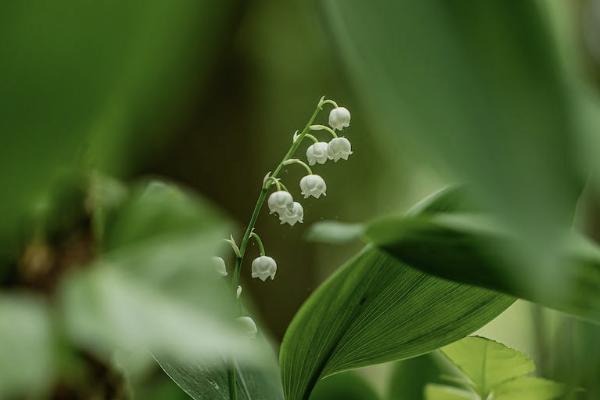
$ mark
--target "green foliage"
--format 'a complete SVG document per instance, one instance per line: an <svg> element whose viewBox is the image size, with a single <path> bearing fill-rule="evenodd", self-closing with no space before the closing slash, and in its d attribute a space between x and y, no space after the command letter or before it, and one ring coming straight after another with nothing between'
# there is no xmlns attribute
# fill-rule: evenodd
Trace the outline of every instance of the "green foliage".
<svg viewBox="0 0 600 400"><path fill-rule="evenodd" d="M599 322L600 316L600 249L584 238L573 234L568 242L561 266L564 270L560 292L554 287L534 286L535 278L527 275L506 274L509 265L516 262L510 255L516 251L518 239L498 224L491 221L481 214L469 212L459 199L465 192L461 189L448 189L433 196L405 217L384 218L369 225L366 236L378 246L401 261L424 272L459 282L485 287L529 300Z"/></svg>
<svg viewBox="0 0 600 400"><path fill-rule="evenodd" d="M525 263L508 263L506 273L518 273L529 278L524 284L552 286L560 284L562 270L558 264L562 248L559 244L565 231L569 229L580 189L575 148L578 141L579 121L571 101L575 96L558 67L557 56L541 2L507 0L443 2L436 1L378 0L367 2L356 0L326 0L324 4L329 24L348 71L363 95L374 120L388 134L383 138L389 146L399 147L408 140L414 142L435 161L440 169L447 170L461 181L472 185L473 199L517 234L519 240L515 257Z"/></svg>
<svg viewBox="0 0 600 400"><path fill-rule="evenodd" d="M310 400L337 400L341 399L348 400L379 400L379 397L368 382L358 374L354 372L345 372L330 376L322 380L316 385L314 390L310 396Z"/></svg>
<svg viewBox="0 0 600 400"><path fill-rule="evenodd" d="M489 339L474 336L466 338L443 348L442 351L448 358L464 375L468 380L467 386L473 390L481 399L488 399L491 395L494 399L505 400L549 400L556 399L566 393L565 385L529 375L535 371L535 365L528 357L521 353ZM436 385L427 389L427 400L436 400L465 399L472 398L453 388L440 387Z"/></svg>
<svg viewBox="0 0 600 400"><path fill-rule="evenodd" d="M284 390L288 400L304 399L308 396L319 379L344 370L398 359L413 357L430 351L461 338L479 328L499 314L512 303L514 299L484 290L445 281L416 271L371 247L367 248L335 272L304 304L290 325L283 340L280 357Z"/></svg>
<svg viewBox="0 0 600 400"><path fill-rule="evenodd" d="M312 224L306 234L306 238L308 241L325 243L330 244L342 244L354 241L358 239L362 236L364 229L364 225L359 223L346 223L335 221L323 221Z"/></svg>
<svg viewBox="0 0 600 400"><path fill-rule="evenodd" d="M57 364L57 338L52 328L50 315L46 305L38 299L23 295L17 296L1 295L0 303L0 398L12 398L23 392L32 393L40 393L50 384L55 376Z"/></svg>
<svg viewBox="0 0 600 400"><path fill-rule="evenodd" d="M443 369L436 360L435 352L410 359L400 361L393 366L386 398L390 400L425 400L425 387L432 382L437 382Z"/></svg>

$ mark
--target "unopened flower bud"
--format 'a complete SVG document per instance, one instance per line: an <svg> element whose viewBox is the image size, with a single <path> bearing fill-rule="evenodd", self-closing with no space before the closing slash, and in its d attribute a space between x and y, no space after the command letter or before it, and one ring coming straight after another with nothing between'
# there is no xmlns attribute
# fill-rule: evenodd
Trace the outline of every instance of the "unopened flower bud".
<svg viewBox="0 0 600 400"><path fill-rule="evenodd" d="M308 147L306 154L309 165L315 165L316 163L323 164L328 160L328 144L324 142L315 143Z"/></svg>
<svg viewBox="0 0 600 400"><path fill-rule="evenodd" d="M213 257L212 259L214 266L214 267L217 272L218 273L223 276L227 276L228 275L225 262L222 257Z"/></svg>
<svg viewBox="0 0 600 400"><path fill-rule="evenodd" d="M351 149L351 143L347 138L343 137L338 137L331 140L328 145L328 157L336 162L340 159L347 160L349 156L353 153Z"/></svg>
<svg viewBox="0 0 600 400"><path fill-rule="evenodd" d="M252 318L248 316L243 316L237 318L238 323L244 336L246 336L250 338L254 338L257 336L258 330L256 325Z"/></svg>
<svg viewBox="0 0 600 400"><path fill-rule="evenodd" d="M294 202L291 207L287 209L280 214L280 218L281 224L287 223L292 226L298 222L303 223L303 208L301 204L297 202Z"/></svg>
<svg viewBox="0 0 600 400"><path fill-rule="evenodd" d="M236 291L236 298L239 299L242 293L242 287L238 285Z"/></svg>
<svg viewBox="0 0 600 400"><path fill-rule="evenodd" d="M322 177L314 174L304 176L300 181L300 185L301 191L305 198L312 196L318 199L322 195L326 196L326 184Z"/></svg>
<svg viewBox="0 0 600 400"><path fill-rule="evenodd" d="M279 191L273 192L270 196L268 200L268 206L271 214L275 213L279 213L290 207L293 203L293 199L290 193L281 190Z"/></svg>
<svg viewBox="0 0 600 400"><path fill-rule="evenodd" d="M275 276L277 269L276 261L272 258L267 256L261 256L254 259L252 263L252 278L260 278L263 282L270 277L272 281Z"/></svg>
<svg viewBox="0 0 600 400"><path fill-rule="evenodd" d="M337 107L332 109L329 115L329 125L335 130L341 130L344 128L349 126L351 117L349 110L344 107Z"/></svg>

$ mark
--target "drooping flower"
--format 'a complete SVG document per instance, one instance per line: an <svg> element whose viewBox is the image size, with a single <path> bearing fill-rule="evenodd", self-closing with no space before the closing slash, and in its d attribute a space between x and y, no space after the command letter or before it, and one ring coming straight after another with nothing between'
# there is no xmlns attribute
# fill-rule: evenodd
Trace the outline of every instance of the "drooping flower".
<svg viewBox="0 0 600 400"><path fill-rule="evenodd" d="M286 191L281 190L272 193L269 197L268 202L268 206L271 214L276 213L280 213L292 206L293 199L290 193Z"/></svg>
<svg viewBox="0 0 600 400"><path fill-rule="evenodd" d="M351 117L349 110L344 107L337 107L332 109L329 115L329 125L335 130L341 130L344 128L349 126Z"/></svg>
<svg viewBox="0 0 600 400"><path fill-rule="evenodd" d="M279 219L280 217L281 224L287 223L292 226L298 222L303 223L303 209L302 205L298 202L293 202L292 206L281 213Z"/></svg>
<svg viewBox="0 0 600 400"><path fill-rule="evenodd" d="M350 155L353 154L350 141L344 137L338 137L331 140L328 145L328 158L336 162L340 159L347 160Z"/></svg>
<svg viewBox="0 0 600 400"><path fill-rule="evenodd" d="M326 196L326 184L322 177L318 175L314 174L304 176L300 181L300 185L301 191L305 198L312 196L318 199L321 195Z"/></svg>
<svg viewBox="0 0 600 400"><path fill-rule="evenodd" d="M226 269L226 265L224 259L220 257L213 257L212 259L214 266L214 267L217 272L218 273L223 276L227 276L228 274Z"/></svg>
<svg viewBox="0 0 600 400"><path fill-rule="evenodd" d="M276 261L272 258L267 256L261 256L254 259L252 263L252 277L261 279L263 282L270 277L272 281L275 276L277 269Z"/></svg>
<svg viewBox="0 0 600 400"><path fill-rule="evenodd" d="M317 142L308 147L306 154L309 165L314 166L316 163L323 164L328 160L328 144L325 142Z"/></svg>
<svg viewBox="0 0 600 400"><path fill-rule="evenodd" d="M258 330L256 325L252 318L248 316L241 316L243 317L238 317L237 320L241 330L244 335L250 338L254 338L257 336Z"/></svg>

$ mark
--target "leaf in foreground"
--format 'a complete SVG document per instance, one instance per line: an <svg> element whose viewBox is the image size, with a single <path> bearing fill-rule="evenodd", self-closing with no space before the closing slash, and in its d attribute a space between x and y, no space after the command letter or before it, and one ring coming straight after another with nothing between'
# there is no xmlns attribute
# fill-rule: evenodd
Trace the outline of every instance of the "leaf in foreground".
<svg viewBox="0 0 600 400"><path fill-rule="evenodd" d="M318 380L337 372L378 363L417 356L431 351L459 339L480 328L507 308L514 300L509 297L466 285L458 284L439 279L410 268L372 247L368 247L344 265L313 293L296 315L289 327L283 341L280 356L283 386L287 400L307 399Z"/></svg>

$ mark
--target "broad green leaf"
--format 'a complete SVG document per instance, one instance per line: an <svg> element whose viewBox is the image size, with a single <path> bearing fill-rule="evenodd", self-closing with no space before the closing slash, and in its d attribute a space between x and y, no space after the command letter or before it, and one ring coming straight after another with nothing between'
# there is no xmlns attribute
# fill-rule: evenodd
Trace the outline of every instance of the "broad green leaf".
<svg viewBox="0 0 600 400"><path fill-rule="evenodd" d="M94 264L68 278L62 287L62 305L69 335L77 343L102 355L110 353L112 349L121 347L143 353L150 362L150 353L175 359L193 359L214 360L233 352L242 359L248 355L249 344L234 328L235 307L232 295L224 279L213 270L211 256L218 253L226 227L221 217L205 202L171 185L158 182L152 182L133 191L130 197L108 219L105 232L105 251Z"/></svg>
<svg viewBox="0 0 600 400"><path fill-rule="evenodd" d="M378 400L379 397L370 384L358 374L354 372L343 372L345 373L336 374L321 380L316 386L309 400L338 400L342 399L347 400Z"/></svg>
<svg viewBox="0 0 600 400"><path fill-rule="evenodd" d="M527 376L509 381L497 387L494 393L494 400L553 400L561 398L566 392L565 385L537 377Z"/></svg>
<svg viewBox="0 0 600 400"><path fill-rule="evenodd" d="M426 386L425 391L425 399L428 400L479 400L476 394L472 392L465 390L447 386L441 385L431 384Z"/></svg>
<svg viewBox="0 0 600 400"><path fill-rule="evenodd" d="M33 394L42 392L54 379L57 365L56 354L57 340L54 336L47 308L41 301L24 295L14 296L3 294L0 299L0 398L15 398L25 394Z"/></svg>
<svg viewBox="0 0 600 400"><path fill-rule="evenodd" d="M487 393L498 385L511 379L532 373L535 369L533 361L523 354L494 341L485 338L473 336L468 337L442 348L442 352L465 374L482 393Z"/></svg>
<svg viewBox="0 0 600 400"><path fill-rule="evenodd" d="M223 363L208 365L199 362L191 363L174 363L162 359L158 361L160 366L179 387L195 400L230 400L230 382L228 374L228 367ZM238 400L283 400L283 395L278 367L275 360L271 358L271 363L237 364L235 368Z"/></svg>
<svg viewBox="0 0 600 400"><path fill-rule="evenodd" d="M287 400L306 399L319 379L341 371L382 362L413 357L431 351L461 338L481 327L507 308L514 299L485 290L446 281L418 272L369 246L334 273L304 304L291 323L285 335L280 352L283 385Z"/></svg>
<svg viewBox="0 0 600 400"><path fill-rule="evenodd" d="M306 233L306 240L331 244L341 244L353 241L359 239L363 233L365 225L357 223L346 223L335 221L324 221L313 224Z"/></svg>
<svg viewBox="0 0 600 400"><path fill-rule="evenodd" d="M472 185L474 200L517 234L519 240L516 255L526 261L544 259L525 268L515 263L507 265L510 271L537 277L537 282L549 286L560 281L560 269L556 265L562 249L558 244L570 226L580 188L575 147L579 130L579 120L574 109L572 88L566 84L541 2L514 0L475 0L442 2L435 0L412 1L408 0L323 0L324 10L338 48L362 98L383 135L380 139L393 149L401 149L405 141L411 141L427 153L440 169L448 170L457 178Z"/></svg>
<svg viewBox="0 0 600 400"><path fill-rule="evenodd" d="M449 212L435 213L435 200L431 209L425 209L421 214L411 213L404 217L391 217L376 221L367 228L366 236L376 245L402 262L430 274L455 281L485 287L571 313L598 322L600 321L600 249L584 237L573 234L565 242L565 255L561 263L564 270L560 290L553 287L538 286L534 288L532 284L524 284L525 280L535 282L528 274L508 273L507 265L516 262L510 255L516 247L516 237L479 214L460 214ZM439 200L443 202L443 192Z"/></svg>
<svg viewBox="0 0 600 400"><path fill-rule="evenodd" d="M562 384L529 375L535 371L535 365L527 356L500 343L481 337L473 336L461 340L442 348L442 351L449 359L469 380L469 384L481 399L491 398L502 400L550 400L559 398L566 393L566 387ZM430 400L437 400L439 397L432 396Z"/></svg>

